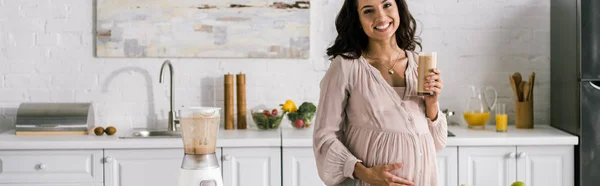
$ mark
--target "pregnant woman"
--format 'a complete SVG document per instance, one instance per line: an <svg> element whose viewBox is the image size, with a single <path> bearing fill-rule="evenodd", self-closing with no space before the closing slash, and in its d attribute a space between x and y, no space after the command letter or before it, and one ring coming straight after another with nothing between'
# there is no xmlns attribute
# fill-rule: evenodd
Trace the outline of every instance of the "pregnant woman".
<svg viewBox="0 0 600 186"><path fill-rule="evenodd" d="M336 20L336 26L338 34L334 44L326 51L332 60L331 65L321 81L320 99L314 127L313 145L319 176L326 185L404 185L437 186L436 153L445 147L447 136L447 122L439 107L438 99L443 87L440 71L434 68L432 75L427 75L426 89L435 92L434 96L416 96L417 82L418 53L413 50L420 45L415 36L416 24L408 9L405 0L346 0Z"/></svg>

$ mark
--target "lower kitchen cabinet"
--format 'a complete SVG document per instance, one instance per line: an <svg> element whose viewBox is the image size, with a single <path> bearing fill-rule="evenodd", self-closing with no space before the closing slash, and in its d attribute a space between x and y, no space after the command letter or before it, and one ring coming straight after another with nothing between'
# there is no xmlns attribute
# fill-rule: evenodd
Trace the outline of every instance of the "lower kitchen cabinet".
<svg viewBox="0 0 600 186"><path fill-rule="evenodd" d="M150 149L146 150L105 150L105 177L106 186L134 186L138 185L151 186L155 186L176 185L179 173L183 155L183 149ZM225 186L276 186L281 185L281 151L279 147L267 148L218 148L216 153L218 157L222 157L220 163Z"/></svg>
<svg viewBox="0 0 600 186"><path fill-rule="evenodd" d="M76 183L72 184L68 183L62 184L63 183L59 184L0 184L0 186L104 186L104 184L102 183Z"/></svg>
<svg viewBox="0 0 600 186"><path fill-rule="evenodd" d="M503 146L501 147L459 147L459 183L462 184L490 186L507 186L516 181L516 160L513 158L516 153L516 146Z"/></svg>
<svg viewBox="0 0 600 186"><path fill-rule="evenodd" d="M105 186L134 186L138 185L151 186L155 186L176 185L183 156L183 149L151 149L145 150L138 149L134 150L105 150Z"/></svg>
<svg viewBox="0 0 600 186"><path fill-rule="evenodd" d="M283 168L283 186L323 186L325 185L319 177L314 156L313 148L283 148L282 156ZM452 147L448 147L437 153L438 179L438 186L458 186L458 147L454 146Z"/></svg>
<svg viewBox="0 0 600 186"><path fill-rule="evenodd" d="M26 185L97 185L103 183L103 172L102 161L103 153L100 148L99 150L4 150L0 151L0 186L7 185L17 185L21 186Z"/></svg>
<svg viewBox="0 0 600 186"><path fill-rule="evenodd" d="M179 175L180 168L184 154L183 149L137 149L135 150L105 150L105 155L104 159L105 165L105 186L134 186L138 185L151 186L155 186L176 185ZM216 153L218 158L221 156L221 148L217 148Z"/></svg>
<svg viewBox="0 0 600 186"><path fill-rule="evenodd" d="M176 185L183 155L183 149L93 149L89 150L0 150L0 186L27 186L31 185L48 186L155 186ZM457 186L463 184L493 186L506 186L515 181L522 181L529 186L574 186L574 146L449 146L437 153L438 186ZM312 147L228 147L217 149L216 153L219 158L225 186L324 186L319 177Z"/></svg>
<svg viewBox="0 0 600 186"><path fill-rule="evenodd" d="M438 173L437 171L438 186L458 186L458 147L454 146L448 146L438 153L437 151L437 167Z"/></svg>
<svg viewBox="0 0 600 186"><path fill-rule="evenodd" d="M542 146L517 146L517 180L523 181L527 186L535 186L539 185L544 186L574 186L574 146L550 146L546 147Z"/></svg>
<svg viewBox="0 0 600 186"><path fill-rule="evenodd" d="M314 155L313 148L290 148L286 147L283 148L282 157L283 169L282 174L283 182L283 186L326 186L321 180L319 176Z"/></svg>
<svg viewBox="0 0 600 186"><path fill-rule="evenodd" d="M459 147L459 183L473 185L500 186L505 186L517 181L521 181L528 185L534 186L538 185L549 186L574 186L574 155L573 146L501 146L499 147Z"/></svg>
<svg viewBox="0 0 600 186"><path fill-rule="evenodd" d="M282 156L283 168L283 186L324 186L325 184L321 180L319 176L314 157L314 153L312 148L287 148L283 148ZM454 146L450 147L450 146L437 153L438 181L438 186L458 186L458 147Z"/></svg>
<svg viewBox="0 0 600 186"><path fill-rule="evenodd" d="M222 148L223 157L222 162L223 181L225 186L277 186L281 185L281 147L276 147L244 148Z"/></svg>

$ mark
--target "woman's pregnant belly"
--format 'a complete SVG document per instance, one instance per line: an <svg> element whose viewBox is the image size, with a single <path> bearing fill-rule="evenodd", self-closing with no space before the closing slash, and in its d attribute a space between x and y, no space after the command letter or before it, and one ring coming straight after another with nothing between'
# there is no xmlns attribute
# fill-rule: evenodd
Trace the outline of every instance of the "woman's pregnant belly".
<svg viewBox="0 0 600 186"><path fill-rule="evenodd" d="M429 135L428 133L417 136L409 133L397 132L389 132L381 130L358 126L350 126L345 134L345 144L352 153L360 160L362 160L364 165L368 167L372 167L380 165L385 165L397 163L404 165L399 169L389 172L404 179L414 180L419 172L424 170L427 163L428 159L425 155L431 145L427 145L427 141L419 137Z"/></svg>

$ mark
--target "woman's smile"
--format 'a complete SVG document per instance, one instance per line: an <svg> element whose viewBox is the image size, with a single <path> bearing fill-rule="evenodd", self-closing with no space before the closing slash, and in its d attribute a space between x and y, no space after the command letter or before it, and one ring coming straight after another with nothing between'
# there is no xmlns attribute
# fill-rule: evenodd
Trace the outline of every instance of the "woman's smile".
<svg viewBox="0 0 600 186"><path fill-rule="evenodd" d="M389 30L389 29L393 27L389 26L392 25L392 22L385 22L381 23L377 24L378 25L374 27L375 30L381 32L385 32Z"/></svg>

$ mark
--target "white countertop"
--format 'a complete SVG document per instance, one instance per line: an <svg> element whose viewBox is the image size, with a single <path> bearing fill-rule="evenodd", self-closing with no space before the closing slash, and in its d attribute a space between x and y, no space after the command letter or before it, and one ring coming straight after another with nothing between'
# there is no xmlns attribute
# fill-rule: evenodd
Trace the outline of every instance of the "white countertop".
<svg viewBox="0 0 600 186"><path fill-rule="evenodd" d="M478 130L468 129L467 126L449 126L448 130L453 133L456 137L448 137L447 146L501 146L524 145L577 145L579 140L577 136L567 133L548 125L535 125L533 129L516 129L514 125L508 127L507 132L495 132L495 126L486 126L486 130Z"/></svg>
<svg viewBox="0 0 600 186"><path fill-rule="evenodd" d="M183 143L181 138L146 138L148 139L131 138L123 139L118 137L126 135L119 132L113 136L101 135L103 136L97 136L93 134L87 135L73 135L69 136L65 135L57 136L16 136L14 130L0 134L0 150L15 149L15 150L30 149L129 149L152 148L183 148ZM217 142L217 147L278 147L281 145L280 130L275 130L262 131L257 129L235 130L227 130L221 129L219 135Z"/></svg>
<svg viewBox="0 0 600 186"><path fill-rule="evenodd" d="M500 146L531 145L578 145L578 137L567 133L547 125L536 125L534 129L517 129L512 125L508 127L508 132L495 132L495 126L486 126L486 130L477 130L469 129L464 125L459 126L449 126L448 130L456 136L448 137L447 146ZM312 147L312 129L282 129L282 147Z"/></svg>
<svg viewBox="0 0 600 186"><path fill-rule="evenodd" d="M119 138L120 134L118 133L114 136L97 136L92 134L84 136L16 136L13 131L8 131L0 134L0 150L15 149L15 150L32 149L129 149L152 148L182 148L183 144L180 138L130 139L125 139ZM449 126L449 131L456 135L453 137L448 137L447 146L495 146L518 145L578 145L578 137L567 133L546 125L536 125L536 129L515 129L514 126L509 126L508 132L504 133L495 132L495 126L487 126L485 130L475 130L469 129L465 126ZM220 130L217 147L312 147L312 138L313 128L300 129L286 128L282 128L279 130L269 130L265 131L256 129L236 130Z"/></svg>

